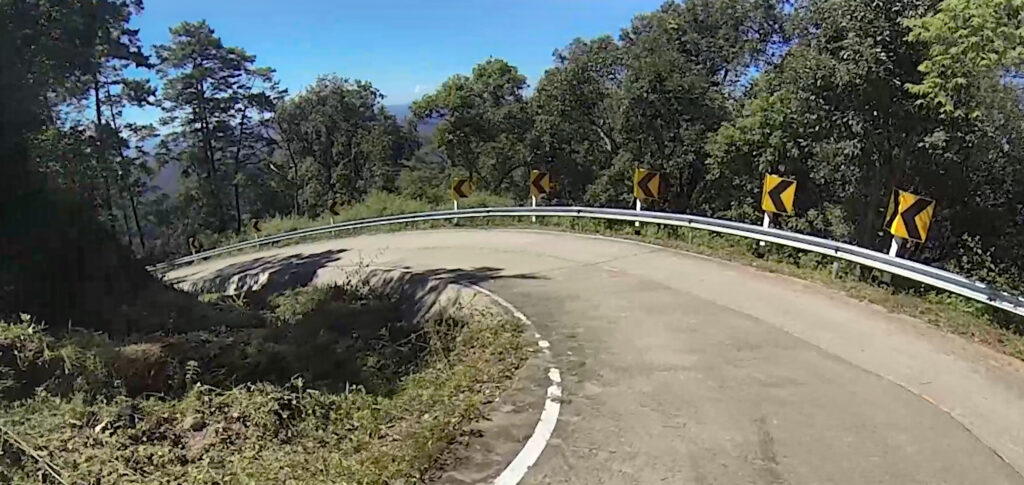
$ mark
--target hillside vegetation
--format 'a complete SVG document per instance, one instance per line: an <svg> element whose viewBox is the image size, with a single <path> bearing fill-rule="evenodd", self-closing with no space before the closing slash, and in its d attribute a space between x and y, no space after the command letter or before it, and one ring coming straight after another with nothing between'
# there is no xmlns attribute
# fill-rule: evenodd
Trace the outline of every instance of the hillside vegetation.
<svg viewBox="0 0 1024 485"><path fill-rule="evenodd" d="M330 202L353 205L375 192L399 193L435 205L445 201L452 177L472 177L479 189L520 202L527 200L528 171L539 168L553 173L557 203L623 207L631 205L633 167L661 170L667 191L655 208L759 223L761 182L766 172L797 179L796 214L779 220L782 227L884 251L890 235L882 227L889 196L895 188L937 200L937 210L926 243L908 246L905 256L1019 291L1024 270L1024 113L1021 108L1021 43L1024 3L1020 0L902 0L890 3L855 0L671 0L655 11L624 20L621 32L554 46L553 65L531 88L516 67L498 58L484 60L469 72L456 74L414 103L402 121L385 107L383 95L369 82L329 73L296 94L280 89L273 66L261 66L256 55L221 38L207 22L184 22L172 28L169 43L146 47L124 22L141 12L141 0L90 0L61 6L37 0L5 3L29 13L67 20L92 3L116 5L107 25L74 25L119 33L117 44L61 54L86 56L88 66L55 58L53 65L78 70L48 84L38 82L29 98L87 108L55 110L22 131L25 154L50 182L95 208L98 220L138 254L153 262L186 253L190 235L231 233L252 237L251 220L281 216L324 217ZM180 169L181 190L173 197L149 189L152 161ZM156 126L126 122L122 112L131 105L158 108L164 115ZM158 82L128 75L152 68ZM435 127L428 133L416 133L425 123Z"/></svg>
<svg viewBox="0 0 1024 485"><path fill-rule="evenodd" d="M297 94L282 90L275 70L201 20L173 25L166 44L146 46L131 21L143 13L143 0L0 0L0 322L0 482L141 483L154 476L167 483L220 483L225 473L287 483L266 466L279 462L297 482L318 481L316 462L352 482L416 479L429 472L439 444L450 440L515 367L514 358L495 365L496 345L508 346L516 330L499 323L450 327L455 343L440 354L408 355L385 340L356 353L385 366L342 382L329 380L315 362L294 353L297 335L314 327L330 334L316 311L285 321L265 309L229 311L172 289L144 270L144 265L187 253L190 236L215 244L253 237L253 220L268 220L273 231L326 221L332 202L349 208L338 219L446 207L453 177L472 177L484 204L525 203L530 169L551 171L557 191L546 203L630 207L633 168L661 170L667 189L663 200L648 207L757 223L762 177L768 172L797 179L796 212L777 222L785 229L884 250L890 237L882 227L889 195L898 188L938 201L927 242L906 247L903 256L972 277L1010 291L1024 293L1024 0L677 0L623 22L622 31L553 47L552 66L531 87L516 67L499 58L484 59L469 72L455 74L411 105L411 118L401 121L384 107L382 93L369 82L327 72ZM990 315L968 321L933 312L933 299L975 318L983 310L912 286L895 294L864 284L874 277L850 266L840 270L855 292L907 306L928 320L1019 355L1021 322ZM819 278L824 263L805 254L772 249L766 258L778 268L814 268L806 277ZM708 250L757 263L748 246L728 238L710 238ZM153 189L154 167L176 170L181 185L174 196ZM283 351L288 366L276 370L250 349ZM158 123L138 123L125 114L137 107L160 111ZM558 221L576 229L618 232L621 226ZM692 233L665 231L645 235L672 245ZM339 365L357 367L314 338ZM413 404L435 409L410 420ZM391 321L384 311L372 323L382 329ZM332 343L360 346L338 333Z"/></svg>
<svg viewBox="0 0 1024 485"><path fill-rule="evenodd" d="M57 483L179 484L262 483L404 483L419 481L437 472L449 443L464 437L469 424L480 418L526 357L519 323L495 313L468 310L422 322L402 323L395 301L361 287L305 287L273 296L265 308L254 308L240 300L211 295L221 319L207 327L111 340L102 334L77 330L57 339L26 317L18 323L0 323L0 482L14 484Z"/></svg>

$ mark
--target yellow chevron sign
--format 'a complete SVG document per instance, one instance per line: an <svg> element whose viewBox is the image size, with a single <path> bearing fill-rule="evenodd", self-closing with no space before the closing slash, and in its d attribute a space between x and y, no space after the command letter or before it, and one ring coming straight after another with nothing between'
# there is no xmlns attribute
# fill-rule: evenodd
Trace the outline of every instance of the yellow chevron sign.
<svg viewBox="0 0 1024 485"><path fill-rule="evenodd" d="M662 188L660 178L660 172L656 172L643 169L635 169L634 174L634 196L638 199L642 200L657 199L661 198Z"/></svg>
<svg viewBox="0 0 1024 485"><path fill-rule="evenodd" d="M770 174L766 174L763 187L761 204L764 211L769 212L783 214L792 214L794 211L794 205L796 186L796 180L775 175Z"/></svg>
<svg viewBox="0 0 1024 485"><path fill-rule="evenodd" d="M333 200L328 203L328 210L332 215L337 216L341 214L341 209L344 207L337 200Z"/></svg>
<svg viewBox="0 0 1024 485"><path fill-rule="evenodd" d="M551 192L551 180L550 173L536 170L532 170L530 176L530 192L533 197L538 197L550 194Z"/></svg>
<svg viewBox="0 0 1024 485"><path fill-rule="evenodd" d="M889 230L894 236L919 242L925 242L936 205L934 200L902 191L896 191L898 194L896 206L895 215L892 220Z"/></svg>
<svg viewBox="0 0 1024 485"><path fill-rule="evenodd" d="M473 193L474 189L471 179L465 178L458 178L453 180L451 187L451 193L453 198L467 198Z"/></svg>

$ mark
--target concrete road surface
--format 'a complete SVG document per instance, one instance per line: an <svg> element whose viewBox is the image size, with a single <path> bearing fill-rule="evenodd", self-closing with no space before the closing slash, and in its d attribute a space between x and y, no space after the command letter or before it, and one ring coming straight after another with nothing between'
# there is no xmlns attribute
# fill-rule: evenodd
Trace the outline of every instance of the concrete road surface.
<svg viewBox="0 0 1024 485"><path fill-rule="evenodd" d="M374 235L306 244L211 261L176 270L170 278L231 274L256 268L289 270L289 260L334 266L369 264L470 279L516 305L551 343L552 355L561 369L565 396L553 437L523 483L864 484L1024 484L1024 364L963 340L815 285L737 265L635 243L594 237L519 230L441 230Z"/></svg>

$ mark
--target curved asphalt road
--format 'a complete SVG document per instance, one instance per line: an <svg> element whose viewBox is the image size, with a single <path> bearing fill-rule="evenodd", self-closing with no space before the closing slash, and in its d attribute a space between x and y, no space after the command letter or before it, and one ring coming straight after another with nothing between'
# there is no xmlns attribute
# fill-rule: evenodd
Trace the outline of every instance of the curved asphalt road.
<svg viewBox="0 0 1024 485"><path fill-rule="evenodd" d="M366 264L469 277L520 308L548 340L562 374L566 399L551 442L525 479L525 483L865 484L870 483L919 484L1024 484L1024 364L904 317L896 316L814 285L736 265L626 241L531 231L501 230L443 230L384 234L311 243L210 261L174 271L170 279L278 267L290 260L335 266Z"/></svg>

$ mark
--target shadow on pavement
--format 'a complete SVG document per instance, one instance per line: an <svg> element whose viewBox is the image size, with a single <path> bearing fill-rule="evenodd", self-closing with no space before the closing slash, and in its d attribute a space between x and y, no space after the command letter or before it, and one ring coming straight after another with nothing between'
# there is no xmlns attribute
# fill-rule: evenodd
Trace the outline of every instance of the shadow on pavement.
<svg viewBox="0 0 1024 485"><path fill-rule="evenodd" d="M184 289L193 293L212 292L226 292L231 294L255 287L260 288L253 296L267 296L287 289L305 286L311 282L319 270L337 260L348 250L342 249L309 254L295 254L261 257L225 266L198 281L187 283L191 276L168 280L171 285L186 283Z"/></svg>
<svg viewBox="0 0 1024 485"><path fill-rule="evenodd" d="M363 280L376 289L397 297L405 303L415 302L415 311L408 318L423 318L428 310L435 306L440 295L449 284L477 284L500 279L534 280L547 278L535 273L506 274L504 268L489 266L419 269L402 266L391 268L380 268L359 264L334 265L329 272L321 273L323 269L340 260L347 249L340 249L307 254L292 254L261 257L229 265L219 269L199 281L188 281L190 276L168 281L172 285L184 283L184 289L193 293L244 293L254 307L263 307L269 297L279 292L308 285L318 278L324 283L334 280L341 281Z"/></svg>

